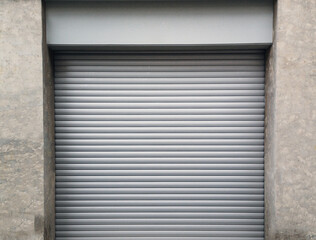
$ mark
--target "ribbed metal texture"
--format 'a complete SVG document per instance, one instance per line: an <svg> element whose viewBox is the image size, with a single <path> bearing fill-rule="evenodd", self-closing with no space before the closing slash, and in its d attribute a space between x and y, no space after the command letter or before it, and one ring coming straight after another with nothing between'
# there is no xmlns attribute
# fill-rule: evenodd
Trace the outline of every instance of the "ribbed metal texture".
<svg viewBox="0 0 316 240"><path fill-rule="evenodd" d="M218 51L214 52L130 52L121 53L75 52L56 52L55 57L55 120L56 142L56 240L84 239L89 240L233 240L264 240L264 174L264 51Z"/></svg>

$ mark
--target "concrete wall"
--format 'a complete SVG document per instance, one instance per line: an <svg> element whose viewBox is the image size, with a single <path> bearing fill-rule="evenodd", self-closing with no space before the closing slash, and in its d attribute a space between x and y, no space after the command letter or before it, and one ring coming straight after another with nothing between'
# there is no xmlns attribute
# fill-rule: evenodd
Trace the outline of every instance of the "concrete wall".
<svg viewBox="0 0 316 240"><path fill-rule="evenodd" d="M25 239L42 239L44 224L44 187L43 176L44 172L43 149L44 142L43 135L43 101L42 34L42 9L40 0L0 0L0 7L0 236L0 240Z"/></svg>
<svg viewBox="0 0 316 240"><path fill-rule="evenodd" d="M276 4L275 28L274 43L270 51L270 55L268 60L267 83L266 144L265 167L266 183L265 187L266 197L266 239L299 240L316 239L316 120L316 89L315 74L316 46L315 42L316 18L316 0L279 0Z"/></svg>

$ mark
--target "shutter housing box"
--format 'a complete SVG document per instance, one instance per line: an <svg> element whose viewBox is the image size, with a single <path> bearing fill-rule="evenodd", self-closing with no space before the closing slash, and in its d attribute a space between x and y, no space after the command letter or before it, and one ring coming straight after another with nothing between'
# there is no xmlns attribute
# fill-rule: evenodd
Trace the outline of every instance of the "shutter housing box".
<svg viewBox="0 0 316 240"><path fill-rule="evenodd" d="M46 3L46 18L47 40L48 45L54 48L67 47L74 47L80 50L84 47L121 46L196 46L232 46L236 45L245 47L254 46L268 47L272 43L273 23L273 0L213 0L211 1L96 1L50 1Z"/></svg>

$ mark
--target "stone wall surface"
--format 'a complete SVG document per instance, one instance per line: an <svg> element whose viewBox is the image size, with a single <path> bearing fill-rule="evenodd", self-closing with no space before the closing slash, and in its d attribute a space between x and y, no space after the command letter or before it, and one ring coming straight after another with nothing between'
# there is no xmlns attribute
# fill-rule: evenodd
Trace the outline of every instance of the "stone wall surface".
<svg viewBox="0 0 316 240"><path fill-rule="evenodd" d="M278 0L276 4L275 29L274 41L267 64L267 86L266 141L265 175L266 185L266 240L299 240L316 239L316 120L316 71L316 0Z"/></svg>
<svg viewBox="0 0 316 240"><path fill-rule="evenodd" d="M42 12L40 0L0 0L0 7L0 240L6 240L23 239L27 240L34 239L43 239L44 218L43 155L43 85L42 54Z"/></svg>

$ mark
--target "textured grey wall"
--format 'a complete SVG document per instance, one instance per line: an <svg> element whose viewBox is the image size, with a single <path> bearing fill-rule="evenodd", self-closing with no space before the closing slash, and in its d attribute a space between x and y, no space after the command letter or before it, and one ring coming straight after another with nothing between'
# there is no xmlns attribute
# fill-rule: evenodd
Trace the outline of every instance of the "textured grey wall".
<svg viewBox="0 0 316 240"><path fill-rule="evenodd" d="M315 37L316 23L316 0L279 0L276 5L276 11L274 44L270 52L270 57L268 61L267 78L266 148L265 168L266 182L266 239L299 240L316 239L316 120L316 96L315 67L316 51Z"/></svg>
<svg viewBox="0 0 316 240"><path fill-rule="evenodd" d="M44 202L43 171L44 166L43 157L43 105L42 62L42 13L40 0L0 0L0 7L0 239L10 240L15 239L43 239Z"/></svg>

